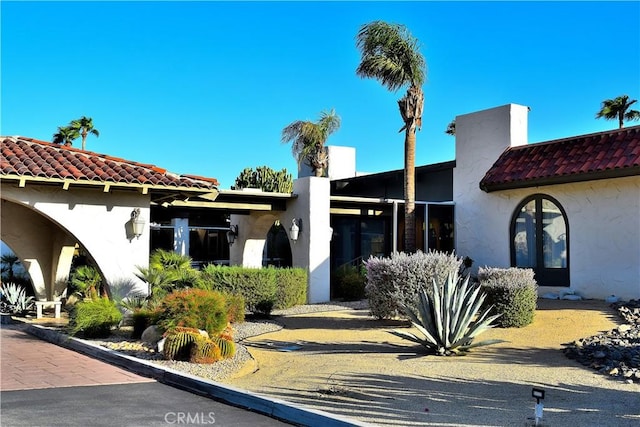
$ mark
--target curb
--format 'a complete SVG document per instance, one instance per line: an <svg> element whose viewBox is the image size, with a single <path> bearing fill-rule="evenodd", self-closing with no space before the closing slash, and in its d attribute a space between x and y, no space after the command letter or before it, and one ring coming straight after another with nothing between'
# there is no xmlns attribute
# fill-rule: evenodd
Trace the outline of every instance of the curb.
<svg viewBox="0 0 640 427"><path fill-rule="evenodd" d="M259 394L207 380L169 368L161 367L150 362L125 355L89 342L75 338L39 325L25 324L25 332L52 343L81 353L122 368L142 376L152 378L162 383L238 407L268 416L292 424L302 426L344 427L351 426L367 427L372 425L367 423L289 402L264 396Z"/></svg>

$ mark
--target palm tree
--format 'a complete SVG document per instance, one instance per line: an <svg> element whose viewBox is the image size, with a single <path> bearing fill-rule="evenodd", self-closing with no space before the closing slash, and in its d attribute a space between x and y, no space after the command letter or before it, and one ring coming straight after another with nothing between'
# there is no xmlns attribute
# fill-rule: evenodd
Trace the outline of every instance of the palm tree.
<svg viewBox="0 0 640 427"><path fill-rule="evenodd" d="M1 255L0 260L1 268L2 282L7 283L15 283L15 267L21 263L20 259L16 255L12 253L8 253Z"/></svg>
<svg viewBox="0 0 640 427"><path fill-rule="evenodd" d="M624 128L624 122L625 120L629 121L640 120L640 111L636 110L629 110L629 107L633 104L637 102L637 100L633 100L629 101L629 98L626 94L613 99L608 99L603 101L600 111L596 114L596 118L603 118L607 120L613 120L618 119L620 129Z"/></svg>
<svg viewBox="0 0 640 427"><path fill-rule="evenodd" d="M94 127L92 118L89 118L83 115L80 119L74 120L70 123L70 127L74 129L79 132L82 138L82 150L86 150L86 136L90 133L98 137L100 132L96 129Z"/></svg>
<svg viewBox="0 0 640 427"><path fill-rule="evenodd" d="M283 143L287 143L292 142L292 152L298 163L299 164L303 162L309 165L313 170L316 176L322 176L324 170L326 169L328 160L325 148L325 144L329 136L340 128L341 120L332 108L330 112L325 111L321 112L319 119L315 122L299 120L291 123L283 129L281 139Z"/></svg>
<svg viewBox="0 0 640 427"><path fill-rule="evenodd" d="M448 125L446 130L445 131L446 134L453 136L455 136L456 132L456 123L454 118Z"/></svg>
<svg viewBox="0 0 640 427"><path fill-rule="evenodd" d="M404 124L400 131L405 131L404 160L405 229L404 248L405 252L414 252L416 248L415 205L415 154L416 128L421 129L424 96L421 86L426 78L426 62L419 50L418 40L411 35L405 26L397 24L391 24L381 21L374 21L361 27L356 38L356 46L361 52L361 62L356 70L357 76L378 79L383 86L394 92L408 85L408 89L404 97L397 101Z"/></svg>
<svg viewBox="0 0 640 427"><path fill-rule="evenodd" d="M72 142L80 136L79 132L75 129L69 126L65 127L58 127L58 131L53 136L52 142L58 144L62 144L68 147L72 146Z"/></svg>

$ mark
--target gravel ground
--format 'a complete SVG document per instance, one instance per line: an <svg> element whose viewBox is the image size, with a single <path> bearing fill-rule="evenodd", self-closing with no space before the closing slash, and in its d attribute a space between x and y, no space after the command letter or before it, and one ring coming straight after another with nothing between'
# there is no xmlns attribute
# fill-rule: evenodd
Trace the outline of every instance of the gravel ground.
<svg viewBox="0 0 640 427"><path fill-rule="evenodd" d="M252 357L243 343L245 339L280 330L284 327L277 319L282 316L287 316L353 309L367 309L367 301L343 302L342 303L302 305L283 310L273 310L271 319L250 319L234 327L234 340L236 344L236 351L233 357L213 364L196 364L187 362L166 360L153 348L139 341L130 338L131 328L123 328L115 332L111 337L101 340L91 340L92 342L113 350L142 359L150 361L156 364L210 380L219 381L232 377L242 370L247 363L252 361Z"/></svg>
<svg viewBox="0 0 640 427"><path fill-rule="evenodd" d="M504 343L478 349L465 357L425 357L415 354L411 344L391 336L387 331L407 324L390 321L378 321L367 315L366 302L308 305L273 312L271 319L255 320L251 318L236 327L237 352L234 358L211 365L200 365L162 360L152 349L140 348L140 343L117 336L101 342L104 346L181 371L251 391L382 426L432 425L437 426L483 426L532 425L531 386L539 386L547 391L543 426L572 425L606 427L637 426L640 421L640 387L634 376L616 375L591 363L581 363L563 352L563 348L581 347L583 353L595 355L599 349L585 350L586 344L607 339L620 340L620 327L628 323L616 316L615 309L601 302L540 301L534 324L524 328L494 329L486 332L487 338L507 338ZM637 334L628 344L637 350ZM286 350L290 346L296 347L295 351Z"/></svg>

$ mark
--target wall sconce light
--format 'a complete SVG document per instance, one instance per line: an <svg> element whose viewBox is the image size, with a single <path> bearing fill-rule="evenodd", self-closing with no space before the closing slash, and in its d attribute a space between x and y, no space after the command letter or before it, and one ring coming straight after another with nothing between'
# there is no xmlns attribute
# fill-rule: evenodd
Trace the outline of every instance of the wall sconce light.
<svg viewBox="0 0 640 427"><path fill-rule="evenodd" d="M295 243L298 240L299 234L302 228L302 219L297 219L293 218L292 220L292 224L290 228L290 236L291 240Z"/></svg>
<svg viewBox="0 0 640 427"><path fill-rule="evenodd" d="M135 208L131 213L132 230L134 237L139 238L143 233L145 225L145 220L139 216L141 212L139 208Z"/></svg>
<svg viewBox="0 0 640 427"><path fill-rule="evenodd" d="M230 225L230 228L228 232L227 230L227 237L228 243L231 247L235 241L238 236L238 225Z"/></svg>

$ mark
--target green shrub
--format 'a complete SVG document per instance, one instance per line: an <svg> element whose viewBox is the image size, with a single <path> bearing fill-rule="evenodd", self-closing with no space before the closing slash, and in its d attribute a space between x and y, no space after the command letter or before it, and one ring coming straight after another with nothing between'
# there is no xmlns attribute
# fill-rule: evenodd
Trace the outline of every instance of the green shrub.
<svg viewBox="0 0 640 427"><path fill-rule="evenodd" d="M283 269L277 269L272 267L259 269L234 266L229 267L223 266L208 265L200 272L204 288L244 296L246 308L252 312L256 310L256 305L263 301L273 301L274 308L281 309L306 302L307 275L305 270L299 268Z"/></svg>
<svg viewBox="0 0 640 427"><path fill-rule="evenodd" d="M245 300L243 296L229 293L224 294L226 301L226 308L228 320L231 323L241 323L245 321Z"/></svg>
<svg viewBox="0 0 640 427"><path fill-rule="evenodd" d="M430 292L432 281L443 283L449 274L458 273L463 260L454 254L432 251L425 253L419 251L413 254L399 253L393 254L389 257L371 257L365 263L367 283L365 289L372 315L378 318L393 318L403 313L402 306L410 306L417 302L420 289L425 289Z"/></svg>
<svg viewBox="0 0 640 427"><path fill-rule="evenodd" d="M228 324L227 309L227 304L224 296L221 292L198 289L186 289L182 290L177 290L167 295L162 301L159 308L161 313L160 314L158 324L163 330L169 330L176 327L182 327L200 329L207 331L211 336L221 333Z"/></svg>
<svg viewBox="0 0 640 427"><path fill-rule="evenodd" d="M158 322L160 315L160 311L156 310L144 308L140 308L133 311L132 315L133 329L132 333L131 338L136 339L141 338L142 334L146 328L155 324Z"/></svg>
<svg viewBox="0 0 640 427"><path fill-rule="evenodd" d="M497 313L502 314L498 320L497 325L504 328L513 327L523 327L533 322L537 301L537 284L534 278L534 273L532 269L512 268L505 269L493 268L480 268L478 274L480 284L487 295L486 303L494 306Z"/></svg>
<svg viewBox="0 0 640 427"><path fill-rule="evenodd" d="M240 295L244 297L246 306L249 311L254 311L256 304L263 300L272 298L275 294L276 286L275 273L275 269L271 268L260 269L235 266L228 267L222 266L207 265L202 271L202 278L207 287L218 291Z"/></svg>
<svg viewBox="0 0 640 427"><path fill-rule="evenodd" d="M275 270L276 272L277 289L274 301L274 309L284 309L299 305L306 304L307 300L307 271L302 268L280 268Z"/></svg>
<svg viewBox="0 0 640 427"><path fill-rule="evenodd" d="M254 312L260 315L265 316L270 316L271 313L273 309L274 304L273 301L269 300L265 300L258 302L255 307Z"/></svg>
<svg viewBox="0 0 640 427"><path fill-rule="evenodd" d="M341 267L333 274L332 283L334 287L335 298L341 298L347 301L355 301L363 299L365 296L365 275L362 269L355 266L347 265Z"/></svg>
<svg viewBox="0 0 640 427"><path fill-rule="evenodd" d="M82 301L74 305L70 313L70 321L69 323L71 335L75 335L82 331L85 338L100 338L110 336L112 326L117 326L122 319L122 314L117 307L116 303L105 297Z"/></svg>

